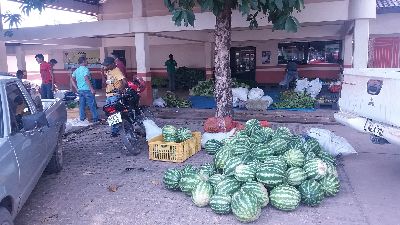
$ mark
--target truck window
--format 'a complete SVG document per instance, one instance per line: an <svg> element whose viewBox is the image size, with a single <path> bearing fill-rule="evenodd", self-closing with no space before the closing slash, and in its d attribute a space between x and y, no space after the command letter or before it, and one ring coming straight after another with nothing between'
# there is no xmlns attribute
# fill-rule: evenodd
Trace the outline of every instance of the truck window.
<svg viewBox="0 0 400 225"><path fill-rule="evenodd" d="M6 86L6 91L8 100L10 116L11 130L11 134L17 133L21 131L23 127L22 121L22 117L31 114L31 110L24 96L16 83L11 83Z"/></svg>

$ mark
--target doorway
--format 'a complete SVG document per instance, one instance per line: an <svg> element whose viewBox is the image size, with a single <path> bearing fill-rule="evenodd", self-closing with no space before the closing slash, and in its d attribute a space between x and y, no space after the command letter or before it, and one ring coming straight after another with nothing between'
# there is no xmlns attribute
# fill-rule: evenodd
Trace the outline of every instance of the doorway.
<svg viewBox="0 0 400 225"><path fill-rule="evenodd" d="M249 47L233 47L230 49L231 59L231 66L232 78L234 78L242 80L248 80L255 81L256 67L256 48L251 46L247 46Z"/></svg>

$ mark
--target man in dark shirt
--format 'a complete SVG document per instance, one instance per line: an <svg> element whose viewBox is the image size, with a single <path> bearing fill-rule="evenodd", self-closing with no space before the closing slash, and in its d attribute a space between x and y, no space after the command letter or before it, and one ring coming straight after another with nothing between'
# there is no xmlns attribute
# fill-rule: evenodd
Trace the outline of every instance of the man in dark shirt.
<svg viewBox="0 0 400 225"><path fill-rule="evenodd" d="M286 72L284 80L279 83L282 86L286 89L288 89L289 88L290 82L299 78L297 68L297 64L293 61L289 61L286 66Z"/></svg>
<svg viewBox="0 0 400 225"><path fill-rule="evenodd" d="M165 63L166 68L167 67L168 78L169 82L169 87L170 91L175 91L175 75L176 71L177 63L174 59L172 53L171 55L170 53L169 58Z"/></svg>

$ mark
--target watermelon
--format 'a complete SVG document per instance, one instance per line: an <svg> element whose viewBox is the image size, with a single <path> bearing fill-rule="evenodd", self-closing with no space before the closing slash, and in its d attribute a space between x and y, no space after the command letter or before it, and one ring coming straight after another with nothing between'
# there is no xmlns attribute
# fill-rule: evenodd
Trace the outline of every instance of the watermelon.
<svg viewBox="0 0 400 225"><path fill-rule="evenodd" d="M306 181L307 176L305 172L302 168L296 167L292 167L287 170L287 181L289 185L296 186L300 185L305 179Z"/></svg>
<svg viewBox="0 0 400 225"><path fill-rule="evenodd" d="M248 165L241 164L237 166L236 167L234 173L235 178L239 181L240 181L244 182L253 180L255 178L256 170L257 169L252 166Z"/></svg>
<svg viewBox="0 0 400 225"><path fill-rule="evenodd" d="M321 147L318 141L317 140L317 139L311 137L305 142L304 147L305 151L308 152L312 151L313 152L317 155L318 155L321 150Z"/></svg>
<svg viewBox="0 0 400 225"><path fill-rule="evenodd" d="M322 178L326 175L327 171L327 164L320 159L317 158L307 161L303 168L305 171L309 179L314 179L318 180Z"/></svg>
<svg viewBox="0 0 400 225"><path fill-rule="evenodd" d="M304 151L303 146L304 145L303 138L300 136L294 136L289 140L287 145L288 149L298 149L302 151L302 152Z"/></svg>
<svg viewBox="0 0 400 225"><path fill-rule="evenodd" d="M291 149L286 152L285 152L284 156L285 160L288 165L288 166L293 167L301 167L303 166L305 161L305 157L303 153L299 150L295 149Z"/></svg>
<svg viewBox="0 0 400 225"><path fill-rule="evenodd" d="M190 173L197 173L198 171L198 169L192 165L188 164L186 165L185 165L181 171L182 176L187 174Z"/></svg>
<svg viewBox="0 0 400 225"><path fill-rule="evenodd" d="M268 135L267 137L263 129L261 128L253 130L252 135L250 137L252 142L257 143L265 143L267 141Z"/></svg>
<svg viewBox="0 0 400 225"><path fill-rule="evenodd" d="M168 169L164 172L164 176L163 180L164 184L167 189L176 190L180 189L179 188L179 182L181 178L181 173L179 169L175 169L171 168L172 169Z"/></svg>
<svg viewBox="0 0 400 225"><path fill-rule="evenodd" d="M334 196L339 192L340 186L340 182L338 178L332 174L327 174L327 175L323 177L320 181L320 183L325 194L325 196Z"/></svg>
<svg viewBox="0 0 400 225"><path fill-rule="evenodd" d="M218 183L215 189L216 191L216 193L225 194L231 195L240 189L241 185L241 182L237 181L234 177L225 177L225 179L224 179Z"/></svg>
<svg viewBox="0 0 400 225"><path fill-rule="evenodd" d="M258 181L270 187L273 187L281 184L285 181L286 177L286 170L278 166L274 166L269 165L260 167L256 174L256 177Z"/></svg>
<svg viewBox="0 0 400 225"><path fill-rule="evenodd" d="M221 150L217 152L214 158L214 163L217 169L223 169L225 166L226 162L231 156L231 152L227 145L224 145L221 149Z"/></svg>
<svg viewBox="0 0 400 225"><path fill-rule="evenodd" d="M193 137L191 130L187 129L189 128L182 128L184 127L177 129L176 136L177 142L183 142Z"/></svg>
<svg viewBox="0 0 400 225"><path fill-rule="evenodd" d="M177 130L174 126L170 125L166 125L162 128L162 132L163 138L165 142L176 142L177 140Z"/></svg>
<svg viewBox="0 0 400 225"><path fill-rule="evenodd" d="M251 145L250 138L246 137L248 138L240 138L235 139L230 142L232 154L238 156L236 155L241 155L245 153L250 151L251 149Z"/></svg>
<svg viewBox="0 0 400 225"><path fill-rule="evenodd" d="M322 150L316 155L325 162L328 163L332 163L330 164L336 165L336 161L335 157L334 157L329 153L324 150Z"/></svg>
<svg viewBox="0 0 400 225"><path fill-rule="evenodd" d="M211 198L209 204L213 212L214 212L217 214L229 214L231 211L231 200L232 200L231 196L226 194L216 193Z"/></svg>
<svg viewBox="0 0 400 225"><path fill-rule="evenodd" d="M197 185L199 182L203 181L200 175L199 175L195 173L187 173L183 175L182 175L181 179L179 183L179 188L180 186L181 191L190 196L191 195L193 190Z"/></svg>
<svg viewBox="0 0 400 225"><path fill-rule="evenodd" d="M269 198L267 189L261 183L254 181L249 181L242 185L241 190L246 191L253 194L257 197L257 201L258 201L260 206L263 207L267 206L269 202Z"/></svg>
<svg viewBox="0 0 400 225"><path fill-rule="evenodd" d="M331 174L335 176L335 177L339 177L338 174L337 170L336 169L335 165L334 165L330 163L326 163L327 167L327 174Z"/></svg>
<svg viewBox="0 0 400 225"><path fill-rule="evenodd" d="M285 211L291 211L297 208L298 207L301 200L301 196L299 191L294 187L289 185L280 185L276 187L270 192L270 199L271 205L277 208L278 209Z"/></svg>
<svg viewBox="0 0 400 225"><path fill-rule="evenodd" d="M263 164L261 165L268 166L277 166L281 168L286 171L288 166L284 158L285 157L279 156L267 156L267 157Z"/></svg>
<svg viewBox="0 0 400 225"><path fill-rule="evenodd" d="M255 119L250 119L252 120L248 120L245 125L245 129L244 130L249 137L251 137L252 136L254 131L256 130L260 130L262 129L261 125L259 121Z"/></svg>
<svg viewBox="0 0 400 225"><path fill-rule="evenodd" d="M229 176L234 175L235 169L236 167L242 163L242 158L239 156L235 156L230 158L226 161L225 167L224 165L223 171L224 175Z"/></svg>
<svg viewBox="0 0 400 225"><path fill-rule="evenodd" d="M301 194L303 203L309 206L316 206L320 204L324 198L324 192L321 185L316 181L314 180L306 180L299 186L299 190Z"/></svg>
<svg viewBox="0 0 400 225"><path fill-rule="evenodd" d="M192 193L192 200L195 205L199 207L204 207L208 205L211 197L213 193L213 189L210 183L205 181L200 181L193 190Z"/></svg>
<svg viewBox="0 0 400 225"><path fill-rule="evenodd" d="M242 222L250 222L254 221L258 219L261 213L261 208L258 201L256 196L248 192L244 191L237 191L232 197L231 207L233 213L238 220Z"/></svg>
<svg viewBox="0 0 400 225"><path fill-rule="evenodd" d="M305 161L308 161L317 157L315 153L311 151L307 152L304 152L305 157Z"/></svg>
<svg viewBox="0 0 400 225"><path fill-rule="evenodd" d="M219 141L214 139L210 139L212 140L208 140L205 145L205 150L208 154L213 155L217 153L221 148L223 146L222 142Z"/></svg>
<svg viewBox="0 0 400 225"><path fill-rule="evenodd" d="M254 157L258 160L264 162L267 158L267 156L275 154L271 147L267 144L257 144L254 149Z"/></svg>
<svg viewBox="0 0 400 225"><path fill-rule="evenodd" d="M274 134L274 130L268 127L263 127L262 130L264 134L265 138L265 141L268 142L271 140Z"/></svg>
<svg viewBox="0 0 400 225"><path fill-rule="evenodd" d="M225 176L221 174L215 174L211 176L208 180L214 188L225 178Z"/></svg>
<svg viewBox="0 0 400 225"><path fill-rule="evenodd" d="M275 138L268 142L268 144L274 152L274 154L279 155L283 154L287 149L287 141L285 139L281 138Z"/></svg>
<svg viewBox="0 0 400 225"><path fill-rule="evenodd" d="M208 180L210 176L211 176L215 173L215 169L214 165L210 163L208 163L201 165L199 168L198 173L202 178L204 180Z"/></svg>
<svg viewBox="0 0 400 225"><path fill-rule="evenodd" d="M281 138L287 140L291 139L292 138L292 134L289 128L285 127L278 127L275 131L273 137L274 138Z"/></svg>

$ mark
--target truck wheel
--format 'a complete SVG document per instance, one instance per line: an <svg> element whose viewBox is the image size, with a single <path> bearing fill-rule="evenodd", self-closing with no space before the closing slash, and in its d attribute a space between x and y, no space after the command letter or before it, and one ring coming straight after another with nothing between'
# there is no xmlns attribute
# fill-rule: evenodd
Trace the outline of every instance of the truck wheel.
<svg viewBox="0 0 400 225"><path fill-rule="evenodd" d="M56 147L52 157L45 170L45 172L50 174L57 173L61 171L63 167L63 162L62 135L64 133L60 133ZM0 225L2 225L1 223Z"/></svg>
<svg viewBox="0 0 400 225"><path fill-rule="evenodd" d="M15 224L13 223L12 218L10 213L6 208L2 207L0 207L0 225L11 225Z"/></svg>

